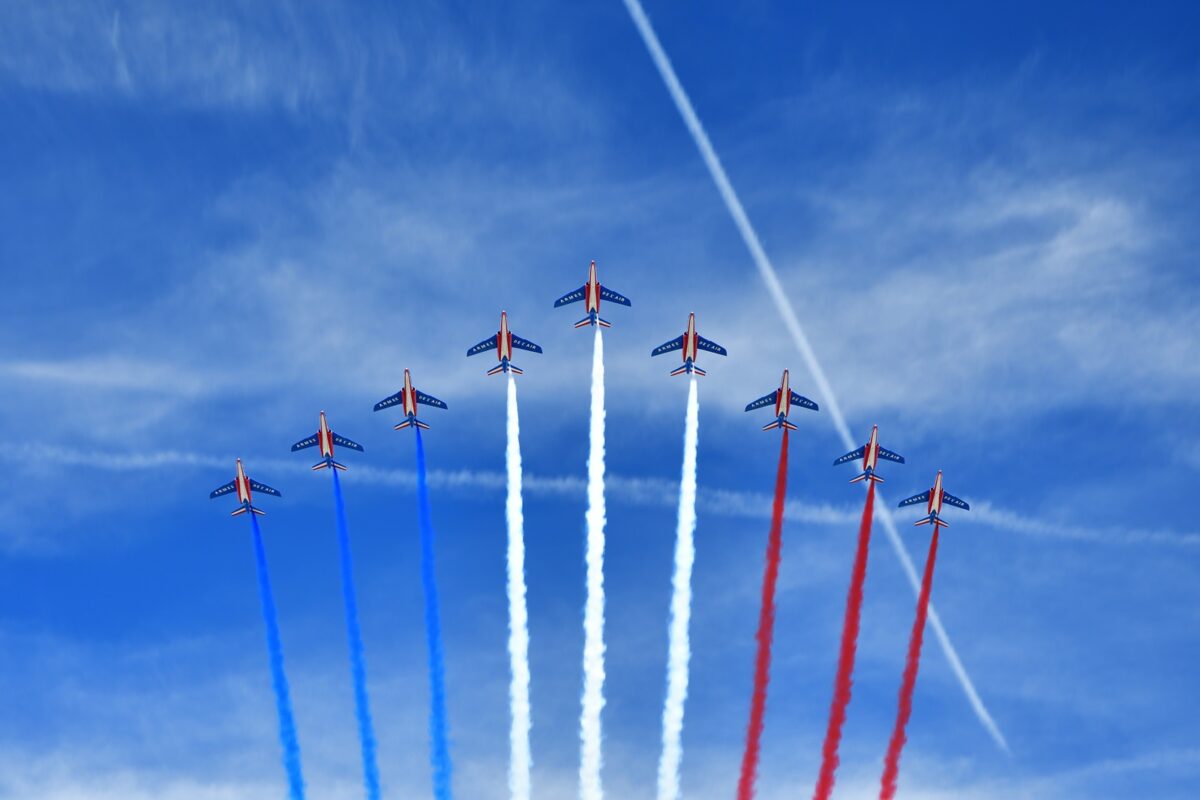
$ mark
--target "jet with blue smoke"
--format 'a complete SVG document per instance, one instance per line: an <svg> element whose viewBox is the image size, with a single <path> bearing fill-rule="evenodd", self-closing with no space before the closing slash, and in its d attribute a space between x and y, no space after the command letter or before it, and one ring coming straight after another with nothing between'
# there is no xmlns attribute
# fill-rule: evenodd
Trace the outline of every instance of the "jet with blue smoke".
<svg viewBox="0 0 1200 800"><path fill-rule="evenodd" d="M279 724L279 736L283 751L283 762L289 783L289 800L304 800L304 789L300 753L284 664L277 615L258 518L265 513L253 505L252 495L254 491L281 498L281 493L273 488L247 477L240 458L236 461L236 474L234 479L212 491L209 499L235 492L239 505L231 515L246 515L251 519L259 589L268 650L270 668Z"/></svg>
<svg viewBox="0 0 1200 800"><path fill-rule="evenodd" d="M362 452L364 448L359 444L335 433L329 428L325 412L321 410L318 431L312 435L295 443L290 450L294 452L318 445L323 460L311 467L314 471L328 468L332 474L344 605L346 620L351 672L364 775L364 784L367 800L380 800L380 786L376 754L376 743L367 690L364 648L359 621L349 536L344 501L338 472L347 470L345 466L334 459L334 445Z"/></svg>

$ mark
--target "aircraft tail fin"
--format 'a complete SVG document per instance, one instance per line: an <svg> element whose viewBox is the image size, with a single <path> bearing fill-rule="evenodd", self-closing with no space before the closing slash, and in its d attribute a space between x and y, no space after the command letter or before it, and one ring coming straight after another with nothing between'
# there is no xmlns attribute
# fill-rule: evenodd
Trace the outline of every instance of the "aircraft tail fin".
<svg viewBox="0 0 1200 800"><path fill-rule="evenodd" d="M671 371L671 376L677 376L689 372L689 366L685 364L682 366Z"/></svg>
<svg viewBox="0 0 1200 800"><path fill-rule="evenodd" d="M322 461L310 467L314 471L318 471L326 468L330 465L326 461Z"/></svg>
<svg viewBox="0 0 1200 800"><path fill-rule="evenodd" d="M487 375L494 375L506 371L506 364L500 364L495 367L487 371Z"/></svg>
<svg viewBox="0 0 1200 800"><path fill-rule="evenodd" d="M348 470L346 466L340 463L335 461L331 461L330 463L333 468L339 470L344 471Z"/></svg>
<svg viewBox="0 0 1200 800"><path fill-rule="evenodd" d="M597 317L598 324L604 328L611 328L612 324L608 321L602 318Z"/></svg>
<svg viewBox="0 0 1200 800"><path fill-rule="evenodd" d="M405 420L399 423L394 426L394 430L398 430L397 431L405 429L411 426L412 422L406 418Z"/></svg>
<svg viewBox="0 0 1200 800"><path fill-rule="evenodd" d="M592 324L592 320L590 315L582 319L575 323L574 327L578 329Z"/></svg>
<svg viewBox="0 0 1200 800"><path fill-rule="evenodd" d="M851 483L856 483L865 481L869 481L873 483L883 483L884 479L873 472L864 471L850 480Z"/></svg>

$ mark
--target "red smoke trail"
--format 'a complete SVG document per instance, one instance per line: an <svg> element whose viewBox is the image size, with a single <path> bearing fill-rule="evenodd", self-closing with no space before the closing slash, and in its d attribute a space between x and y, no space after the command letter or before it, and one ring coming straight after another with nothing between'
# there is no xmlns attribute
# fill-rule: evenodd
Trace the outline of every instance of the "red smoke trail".
<svg viewBox="0 0 1200 800"><path fill-rule="evenodd" d="M899 696L899 705L895 726L886 756L884 772L882 778L880 800L891 800L895 797L900 755L906 740L906 727L912 712L912 698L916 681L938 544L938 526L935 525L930 545L917 607L916 617L911 634L906 664Z"/></svg>
<svg viewBox="0 0 1200 800"><path fill-rule="evenodd" d="M866 501L860 525L857 547L847 599L839 659L829 720L823 748L823 760L813 800L828 800L833 790L836 770L839 764L838 751L847 708L851 698L852 682L861 612L874 505L875 485L873 481L869 483Z"/></svg>
<svg viewBox="0 0 1200 800"><path fill-rule="evenodd" d="M759 625L756 637L758 644L752 701L745 748L738 787L738 800L752 800L757 772L769 676L775 609L774 599L781 555L783 514L785 505L788 457L788 431L785 427L782 437L763 583Z"/></svg>

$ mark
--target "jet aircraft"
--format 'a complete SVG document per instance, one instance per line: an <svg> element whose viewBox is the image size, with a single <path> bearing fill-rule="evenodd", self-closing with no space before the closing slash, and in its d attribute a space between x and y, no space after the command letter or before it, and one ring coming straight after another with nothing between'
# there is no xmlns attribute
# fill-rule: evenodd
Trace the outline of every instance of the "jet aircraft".
<svg viewBox="0 0 1200 800"><path fill-rule="evenodd" d="M242 461L238 458L236 464L236 475L234 480L217 488L210 493L210 499L214 499L220 496L236 491L240 506L231 513L232 517L251 512L257 515L262 515L266 513L252 505L252 490L265 494L281 498L280 492L273 488L248 478L243 470Z"/></svg>
<svg viewBox="0 0 1200 800"><path fill-rule="evenodd" d="M509 372L519 375L524 371L511 363L513 348L521 349L536 353L543 353L542 348L538 345L513 334L509 331L506 311L502 311L500 329L496 334L468 349L467 353L468 357L490 350L497 350L498 366L488 370L487 374L492 375L502 372Z"/></svg>
<svg viewBox="0 0 1200 800"><path fill-rule="evenodd" d="M554 304L555 309L584 299L587 316L575 323L575 328L598 325L605 328L611 327L611 323L599 316L600 303L602 299L615 303L627 306L631 306L629 299L599 284L597 277L596 263L593 259L590 266L588 281L581 287L559 298Z"/></svg>
<svg viewBox="0 0 1200 800"><path fill-rule="evenodd" d="M421 429L429 429L430 425L416 418L417 404L423 404L442 409L447 409L447 404L433 396L428 395L413 388L409 369L404 369L404 385L400 391L375 404L374 411L379 411L401 403L405 417L404 421L394 426L395 431L414 426Z"/></svg>
<svg viewBox="0 0 1200 800"><path fill-rule="evenodd" d="M789 371L785 369L782 378L780 388L754 401L746 406L745 411L749 412L773 404L776 419L763 427L764 431L779 428L784 428L788 430L797 430L797 426L788 420L790 409L793 405L815 411L820 410L817 403L791 390L789 384Z"/></svg>
<svg viewBox="0 0 1200 800"><path fill-rule="evenodd" d="M898 508L923 502L927 502L927 515L913 523L918 526L929 524L934 524L935 530L940 526L950 525L942 519L941 514L944 503L966 510L970 509L969 504L945 491L942 484L942 473L939 469L933 487L925 492L908 498L900 502Z"/></svg>
<svg viewBox="0 0 1200 800"><path fill-rule="evenodd" d="M851 479L851 483L866 481L882 483L884 479L878 476L876 471L879 458L902 464L906 462L904 457L881 446L878 441L878 426L874 425L869 440L867 444L838 458L832 465L837 466L861 458L863 471Z"/></svg>
<svg viewBox="0 0 1200 800"><path fill-rule="evenodd" d="M677 350L682 350L683 366L671 371L672 376L688 373L704 376L706 371L695 365L699 350L703 350L727 357L727 351L722 346L702 337L696 332L695 323L695 312L689 314L687 329L683 334L655 348L651 353L651 357Z"/></svg>
<svg viewBox="0 0 1200 800"><path fill-rule="evenodd" d="M335 444L344 447L362 452L363 448L360 444L332 432L328 426L325 412L321 411L318 431L309 437L294 444L291 448L292 453L318 444L323 460L312 466L313 471L328 468L347 470L346 466L334 460L333 454Z"/></svg>

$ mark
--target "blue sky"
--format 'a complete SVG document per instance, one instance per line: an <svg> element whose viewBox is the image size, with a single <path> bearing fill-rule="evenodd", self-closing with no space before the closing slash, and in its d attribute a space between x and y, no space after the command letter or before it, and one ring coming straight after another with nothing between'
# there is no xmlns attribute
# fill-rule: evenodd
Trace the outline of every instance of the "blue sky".
<svg viewBox="0 0 1200 800"><path fill-rule="evenodd" d="M0 797L221 800L283 793L247 524L205 497L243 456L253 476L284 491L264 522L311 796L355 796L360 782L329 485L287 447L313 430L322 407L336 430L365 444L345 482L385 793L396 798L428 793L427 694L411 440L369 409L412 369L417 386L451 404L428 415L456 782L460 797L505 797L508 716L503 555L503 383L461 355L508 309L516 332L545 346L520 381L527 519L536 795L575 793L582 637L584 468L590 339L549 306L598 260L604 280L633 299L608 338L610 515L605 783L612 797L650 797L659 739L671 553L685 386L646 354L697 311L703 334L729 347L701 386L700 510L683 778L686 797L705 800L733 793L747 710L775 440L740 410L791 368L796 390L820 400L621 2L597 3L220 3L199 11L147 2L10 4L0 11L0 265L0 376L9 481L0 515ZM935 798L1190 798L1199 779L1200 536L1188 498L1200 474L1197 244L1200 69L1196 12L1186 4L1004 5L665 4L646 8L775 265L857 437L874 424L910 464L888 472L892 496L924 490L938 467L974 511L956 515L940 555L933 598L974 682L1012 747L1002 754L980 726L936 645L927 648L900 781L904 796ZM809 792L816 777L861 495L827 464L843 452L827 414L807 415L795 442L760 796L768 800ZM893 713L914 597L879 530L869 566L855 695L846 729L838 796L872 796ZM928 539L900 514L902 533L919 562Z"/></svg>

